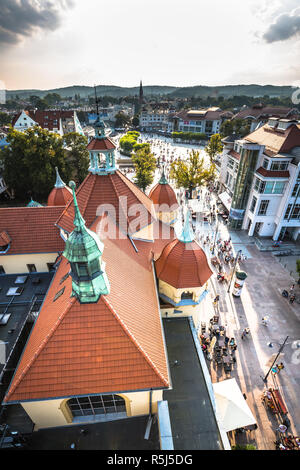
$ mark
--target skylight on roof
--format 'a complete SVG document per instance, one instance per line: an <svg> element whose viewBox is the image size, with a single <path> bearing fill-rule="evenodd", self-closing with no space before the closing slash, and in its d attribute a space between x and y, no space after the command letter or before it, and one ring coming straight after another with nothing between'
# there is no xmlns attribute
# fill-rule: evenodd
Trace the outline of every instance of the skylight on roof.
<svg viewBox="0 0 300 470"><path fill-rule="evenodd" d="M65 289L65 287L62 288L62 289L57 292L53 300L53 302L57 300L63 293Z"/></svg>
<svg viewBox="0 0 300 470"><path fill-rule="evenodd" d="M24 284L26 281L28 277L29 276L25 275L23 276L17 276L16 281L15 279L15 284Z"/></svg>
<svg viewBox="0 0 300 470"><path fill-rule="evenodd" d="M6 295L9 296L21 295L24 289L23 287L12 287L10 288L9 288Z"/></svg>

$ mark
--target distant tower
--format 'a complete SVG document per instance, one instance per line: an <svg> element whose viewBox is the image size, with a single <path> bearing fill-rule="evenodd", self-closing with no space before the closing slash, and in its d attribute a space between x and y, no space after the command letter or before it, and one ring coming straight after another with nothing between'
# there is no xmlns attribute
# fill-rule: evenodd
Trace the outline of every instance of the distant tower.
<svg viewBox="0 0 300 470"><path fill-rule="evenodd" d="M139 107L141 108L142 105L144 101L143 95L143 91L142 80L140 80L139 98Z"/></svg>

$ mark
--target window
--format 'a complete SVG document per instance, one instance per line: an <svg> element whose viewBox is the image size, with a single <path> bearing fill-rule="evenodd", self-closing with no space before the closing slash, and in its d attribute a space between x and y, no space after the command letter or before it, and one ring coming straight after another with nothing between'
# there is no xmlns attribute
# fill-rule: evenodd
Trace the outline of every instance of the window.
<svg viewBox="0 0 300 470"><path fill-rule="evenodd" d="M79 277L80 276L87 276L89 274L88 271L87 263L77 263L77 268Z"/></svg>
<svg viewBox="0 0 300 470"><path fill-rule="evenodd" d="M54 265L54 263L47 263L47 265L49 272L53 272L55 270Z"/></svg>
<svg viewBox="0 0 300 470"><path fill-rule="evenodd" d="M268 206L269 204L269 200L262 200L260 204L259 211L258 210L258 215L266 215Z"/></svg>
<svg viewBox="0 0 300 470"><path fill-rule="evenodd" d="M263 161L263 165L262 163L263 168L267 169L268 167L268 159L265 158Z"/></svg>
<svg viewBox="0 0 300 470"><path fill-rule="evenodd" d="M299 197L299 193L298 192L300 183L298 182L297 182L294 187L292 194L292 197L296 197L297 196L297 192Z"/></svg>
<svg viewBox="0 0 300 470"><path fill-rule="evenodd" d="M254 185L254 190L260 193L269 194L282 194L284 191L286 182L276 181L278 182L272 181L263 181L256 177Z"/></svg>
<svg viewBox="0 0 300 470"><path fill-rule="evenodd" d="M5 274L5 270L3 266L1 264L0 266L0 274Z"/></svg>
<svg viewBox="0 0 300 470"><path fill-rule="evenodd" d="M35 272L37 271L36 268L35 264L27 264L28 271L31 272Z"/></svg>
<svg viewBox="0 0 300 470"><path fill-rule="evenodd" d="M288 162L282 161L276 161L278 162L273 162L272 161L270 170L275 171L282 171L287 170L288 166Z"/></svg>
<svg viewBox="0 0 300 470"><path fill-rule="evenodd" d="M283 182L275 182L274 188L273 189L273 193L276 194L282 194L284 191L285 187L285 183Z"/></svg>
<svg viewBox="0 0 300 470"><path fill-rule="evenodd" d="M234 169L234 167L235 163L233 159L229 158L228 161L227 165L230 169Z"/></svg>
<svg viewBox="0 0 300 470"><path fill-rule="evenodd" d="M121 396L117 395L100 395L96 396L76 397L71 399L67 401L68 406L74 417L78 416L91 415L95 415L100 414L104 415L108 413L115 413L126 412L126 408L125 401Z"/></svg>
<svg viewBox="0 0 300 470"><path fill-rule="evenodd" d="M250 210L253 214L255 209L255 208L257 200L257 199L254 195L253 197L249 211Z"/></svg>
<svg viewBox="0 0 300 470"><path fill-rule="evenodd" d="M192 299L193 299L193 293L185 292L183 294L182 292L181 299L181 300Z"/></svg>
<svg viewBox="0 0 300 470"><path fill-rule="evenodd" d="M53 300L54 303L63 293L65 289L65 287L62 288L62 289L57 292Z"/></svg>

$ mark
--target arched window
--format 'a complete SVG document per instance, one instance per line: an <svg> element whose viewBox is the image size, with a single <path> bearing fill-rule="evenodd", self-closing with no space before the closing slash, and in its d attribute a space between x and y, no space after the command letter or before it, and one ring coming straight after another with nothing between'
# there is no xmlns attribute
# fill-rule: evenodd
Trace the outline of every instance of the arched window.
<svg viewBox="0 0 300 470"><path fill-rule="evenodd" d="M124 398L118 395L99 395L95 396L76 397L71 399L67 401L68 406L73 416L74 417L78 416L97 415L103 415L115 413L121 413L126 412L126 407Z"/></svg>
<svg viewBox="0 0 300 470"><path fill-rule="evenodd" d="M183 292L181 296L181 300L192 299L193 299L193 293L187 292Z"/></svg>

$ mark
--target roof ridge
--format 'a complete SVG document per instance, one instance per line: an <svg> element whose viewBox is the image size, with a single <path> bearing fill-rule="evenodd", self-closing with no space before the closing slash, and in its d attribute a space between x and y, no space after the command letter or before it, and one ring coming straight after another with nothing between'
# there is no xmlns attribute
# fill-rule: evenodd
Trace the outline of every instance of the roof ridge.
<svg viewBox="0 0 300 470"><path fill-rule="evenodd" d="M149 210L140 197L132 190L131 185L133 186L139 190L144 197L145 195L145 197L151 205L151 207L153 207L153 203L150 197L148 196L143 192L125 175L119 170L118 171L117 169L116 174L119 174L121 179L124 184L126 184L127 183L123 180L125 179L130 185L127 185L131 192L140 202L140 203L144 205L149 214L153 217L152 211L149 211Z"/></svg>
<svg viewBox="0 0 300 470"><path fill-rule="evenodd" d="M102 296L103 301L107 304L108 307L116 318L131 340L139 350L142 354L145 359L156 373L166 385L169 385L169 382L159 370L150 357L144 350L140 344L136 339L125 323L119 316L112 305L111 304L108 300L108 299Z"/></svg>
<svg viewBox="0 0 300 470"><path fill-rule="evenodd" d="M59 325L62 321L66 314L74 303L76 299L75 297L70 297L69 304L61 314L56 321L53 327L51 328L49 333L43 340L40 344L35 353L27 364L14 384L9 390L6 396L4 397L7 402L10 395L11 396L15 390L34 363L52 336L57 329ZM26 349L25 347L23 353Z"/></svg>
<svg viewBox="0 0 300 470"><path fill-rule="evenodd" d="M128 210L124 211L123 202L123 200L120 195L117 187L111 174L109 174L109 178L112 185L113 186L118 198L119 205L119 209L121 206L122 210L123 214L124 214L127 221L126 234L130 233L129 232L130 222L128 215ZM120 223L117 223L117 220L116 223L120 231Z"/></svg>

